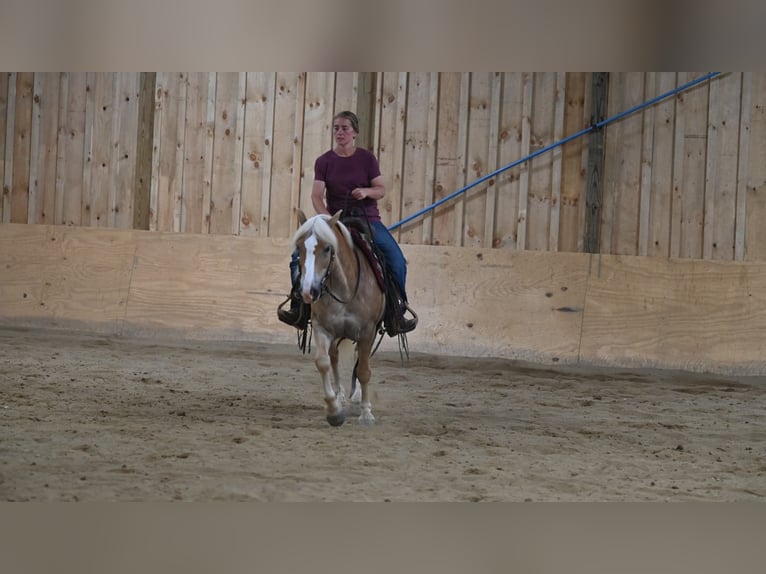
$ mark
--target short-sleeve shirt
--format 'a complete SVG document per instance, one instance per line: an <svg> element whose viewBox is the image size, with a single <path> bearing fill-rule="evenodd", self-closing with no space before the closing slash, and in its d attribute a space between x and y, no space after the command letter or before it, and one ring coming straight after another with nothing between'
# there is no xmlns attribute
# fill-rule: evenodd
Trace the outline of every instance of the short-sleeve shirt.
<svg viewBox="0 0 766 574"><path fill-rule="evenodd" d="M366 188L372 186L372 180L381 175L378 162L374 154L367 150L358 147L354 154L348 157L342 157L331 150L318 157L315 163L315 180L322 181L326 184L326 200L328 211L331 215L342 209L344 215L365 215L371 221L381 221L376 199L368 198L357 200L351 196L351 192L358 187Z"/></svg>

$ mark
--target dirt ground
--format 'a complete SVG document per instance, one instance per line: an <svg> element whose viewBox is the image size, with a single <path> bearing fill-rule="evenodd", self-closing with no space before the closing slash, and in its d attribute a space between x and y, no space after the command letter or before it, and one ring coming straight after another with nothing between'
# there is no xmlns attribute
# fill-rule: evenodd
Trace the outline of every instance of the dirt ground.
<svg viewBox="0 0 766 574"><path fill-rule="evenodd" d="M671 372L540 366L516 361L432 356L414 352L404 366L390 339L373 359L373 410L378 424L364 428L352 418L340 429L325 423L319 379L312 360L292 346L245 343L138 340L37 330L0 328L0 501L226 501L588 501L763 500L766 495L766 380Z"/></svg>

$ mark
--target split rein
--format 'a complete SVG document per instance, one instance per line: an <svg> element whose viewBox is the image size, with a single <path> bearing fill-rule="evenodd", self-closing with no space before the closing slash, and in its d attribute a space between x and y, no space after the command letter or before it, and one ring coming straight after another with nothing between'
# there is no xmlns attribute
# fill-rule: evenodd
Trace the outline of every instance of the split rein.
<svg viewBox="0 0 766 574"><path fill-rule="evenodd" d="M335 261L336 249L332 249L330 261L326 272L321 282L322 289L319 296L320 297L326 292L336 301L342 304L348 304L356 297L359 288L361 275L361 264L357 248L353 250L357 264L357 274L355 287L353 292L348 300L343 300L333 293L327 282L331 279L331 275Z"/></svg>

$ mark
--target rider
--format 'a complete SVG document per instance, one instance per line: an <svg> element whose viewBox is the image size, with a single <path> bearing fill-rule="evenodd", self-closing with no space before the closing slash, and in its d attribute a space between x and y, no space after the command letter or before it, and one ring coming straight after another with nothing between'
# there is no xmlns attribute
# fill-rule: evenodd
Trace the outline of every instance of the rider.
<svg viewBox="0 0 766 574"><path fill-rule="evenodd" d="M385 195L385 186L376 157L370 151L356 147L356 138L359 132L358 118L352 111L342 111L333 118L333 127L335 146L315 160L315 175L311 196L313 207L318 214L331 214L343 209L344 215L359 214L368 221L372 229L374 243L383 255L396 283L405 308L409 310L405 288L407 265L404 255L393 237L381 220L377 203ZM300 269L296 250L290 263L292 286L290 309L278 309L278 318L289 325L299 327L308 316L308 305L302 302L299 292ZM417 326L417 316L409 319L400 314L395 325L390 326L389 334L410 332Z"/></svg>

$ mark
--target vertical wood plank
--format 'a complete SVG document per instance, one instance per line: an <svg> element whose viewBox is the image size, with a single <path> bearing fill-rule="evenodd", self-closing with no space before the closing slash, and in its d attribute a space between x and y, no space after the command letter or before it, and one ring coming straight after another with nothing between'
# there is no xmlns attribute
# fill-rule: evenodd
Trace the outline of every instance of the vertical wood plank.
<svg viewBox="0 0 766 574"><path fill-rule="evenodd" d="M83 162L82 189L80 225L85 226L91 226L91 202L93 198L92 180L93 170L93 145L95 117L95 109L96 105L95 96L96 80L97 74L92 72L87 72L85 78L86 82L85 87L85 106Z"/></svg>
<svg viewBox="0 0 766 574"><path fill-rule="evenodd" d="M520 165L519 186L519 194L517 238L517 248L522 251L527 249L528 211L530 187L530 162L526 161ZM530 73L524 73L522 81L522 110L521 157L526 157L531 152L531 118L533 106L533 94L534 76Z"/></svg>
<svg viewBox="0 0 766 574"><path fill-rule="evenodd" d="M297 227L297 214L294 208L301 204L302 200L310 204L310 194L312 185L308 185L302 198L302 186L304 171L302 167L303 163L304 112L306 101L306 72L301 72L297 77L295 93L295 123L292 141L293 145L293 162L291 167L290 208L288 213L290 217L286 233L289 237Z"/></svg>
<svg viewBox="0 0 766 574"><path fill-rule="evenodd" d="M437 148L436 152L435 179L433 201L439 201L456 190L458 186L460 167L458 163L458 126L461 80L461 74L456 72L442 72L439 79L438 114L438 121L436 138ZM432 212L432 244L437 245L448 245L455 244L452 233L454 214L454 204L445 203Z"/></svg>
<svg viewBox="0 0 766 574"><path fill-rule="evenodd" d="M118 206L118 196L121 192L118 186L118 182L120 143L120 134L124 127L126 132L130 130L129 126L121 126L123 119L120 112L120 99L123 77L121 73L112 73L109 83L112 89L109 110L111 115L110 122L110 131L107 137L107 145L110 152L108 163L108 174L106 198L107 202L103 226L112 227L116 225Z"/></svg>
<svg viewBox="0 0 766 574"><path fill-rule="evenodd" d="M710 80L710 90L708 130L708 146L707 153L703 256L709 259L734 260L734 255L738 158L742 74L731 72Z"/></svg>
<svg viewBox="0 0 766 574"><path fill-rule="evenodd" d="M397 75L397 95L398 115L395 122L394 153L394 183L390 194L388 194L390 202L390 223L399 222L403 216L403 199L405 192L403 180L405 167L405 140L408 104L409 73L402 72ZM394 237L401 242L402 227L400 227L394 233Z"/></svg>
<svg viewBox="0 0 766 574"><path fill-rule="evenodd" d="M152 211L154 211L157 231L180 231L183 205L183 162L184 136L187 90L187 74L183 72L157 73L157 103L155 119L156 168L156 178L154 179L152 197L155 201ZM225 226L230 228L230 222Z"/></svg>
<svg viewBox="0 0 766 574"><path fill-rule="evenodd" d="M153 231L159 230L159 219L158 214L160 201L159 196L160 181L159 178L162 134L163 130L164 111L166 98L165 93L169 74L165 72L157 72L156 75L154 95L154 118L152 138L152 152L151 175L150 197L149 218L149 229Z"/></svg>
<svg viewBox="0 0 766 574"><path fill-rule="evenodd" d="M404 137L404 160L401 197L401 219L411 215L424 207L424 189L429 155L428 138L431 98L430 73L411 72L409 75L407 97L407 112ZM400 229L399 242L404 243L420 243L424 232L422 219L415 219Z"/></svg>
<svg viewBox="0 0 766 574"><path fill-rule="evenodd" d="M604 238L608 243L608 253L627 255L636 255L638 250L638 240L642 136L643 121L640 114L634 114L610 125L607 129L607 148L612 152L607 154L605 166L607 177L605 200L607 218L604 223ZM620 73L614 82L610 82L611 90L609 100L610 115L618 113L641 103L643 96L643 72Z"/></svg>
<svg viewBox="0 0 766 574"><path fill-rule="evenodd" d="M359 72L336 72L334 73L321 73L318 75L325 75L334 80L334 95L330 98L333 103L332 109L334 115L341 111L348 110L357 113L358 103L358 88ZM362 129L362 118L357 115L360 121L360 132L357 139L357 145L361 145L365 138Z"/></svg>
<svg viewBox="0 0 766 574"><path fill-rule="evenodd" d="M649 215L646 255L659 257L669 257L671 252L671 223L673 188L675 125L675 98L668 98L654 107L654 120L652 128L650 203L648 207ZM647 94L653 96L668 92L676 87L676 74L672 72L655 73L655 93Z"/></svg>
<svg viewBox="0 0 766 574"><path fill-rule="evenodd" d="M750 125L751 103L753 84L753 72L744 72L742 76L739 135L739 147L737 157L736 209L735 230L735 248L734 259L740 261L745 259L745 245L747 210L747 182L750 151Z"/></svg>
<svg viewBox="0 0 766 574"><path fill-rule="evenodd" d="M42 209L41 186L39 174L41 153L40 146L40 127L42 115L41 108L42 97L45 81L43 73L34 73L32 100L32 109L30 133L29 185L28 198L28 216L27 223L34 224L40 223L40 213Z"/></svg>
<svg viewBox="0 0 766 574"><path fill-rule="evenodd" d="M716 79L710 83L709 92L706 159L705 170L705 185L703 219L703 232L702 255L705 259L713 259L714 228L717 185L719 184L718 172L719 162L720 116L721 112L720 108L719 95L720 82Z"/></svg>
<svg viewBox="0 0 766 574"><path fill-rule="evenodd" d="M551 190L549 236L547 244L550 251L558 251L560 247L559 242L562 189L563 150L560 145L552 151L551 170ZM564 136L564 126L566 87L566 74L558 71L555 75L554 111L552 139L547 143L559 142Z"/></svg>
<svg viewBox="0 0 766 574"><path fill-rule="evenodd" d="M407 106L407 73L384 73L381 81L380 104L380 132L378 140L378 159L380 167L386 186L386 193L383 199L378 204L382 221L387 226L399 221L401 210L400 202L402 194L403 153L405 118ZM396 239L399 235L399 228L392 233Z"/></svg>
<svg viewBox="0 0 766 574"><path fill-rule="evenodd" d="M28 223L29 207L31 148L31 133L34 79L34 73L20 73L16 74L15 112L13 136L12 177L10 219L11 223Z"/></svg>
<svg viewBox="0 0 766 574"><path fill-rule="evenodd" d="M310 197L314 179L314 165L317 158L333 147L332 124L334 115L341 111L349 109L347 100L341 107L334 106L334 93L339 92L335 87L334 73L308 73L305 82L305 110L303 124L303 150L301 164L302 183L299 203L294 207L300 207L308 217L315 212ZM291 229L295 230L297 226L297 218L294 212L291 216Z"/></svg>
<svg viewBox="0 0 766 574"><path fill-rule="evenodd" d="M290 237L295 230L292 224L293 196L293 171L295 163L295 149L296 121L298 90L305 90L305 79L299 81L299 73L278 73L276 80L274 126L273 141L267 144L273 147L270 203L269 204L269 225L268 236L273 237Z"/></svg>
<svg viewBox="0 0 766 574"><path fill-rule="evenodd" d="M244 158L244 141L246 98L246 88L247 74L244 72L238 72L238 86L236 106L235 141L236 146L235 153L235 159L233 168L234 172L235 188L233 193L231 231L232 234L239 235L243 217L241 209L242 189L242 182Z"/></svg>
<svg viewBox="0 0 766 574"><path fill-rule="evenodd" d="M117 75L108 73L95 73L93 108L93 126L91 134L91 174L89 199L86 209L88 216L88 225L95 227L105 227L110 225L110 207L114 202L114 143L115 130L120 128L114 125L117 120L115 113L117 94Z"/></svg>
<svg viewBox="0 0 766 574"><path fill-rule="evenodd" d="M589 253L598 253L603 251L601 246L603 233L602 224L604 217L604 189L606 185L604 170L604 165L606 160L605 145L606 130L602 128L590 133L588 145L588 154L583 251ZM608 111L609 73L605 72L595 72L591 74L590 91L590 124L594 125L606 119Z"/></svg>
<svg viewBox="0 0 766 574"><path fill-rule="evenodd" d="M764 159L764 150L766 150L766 72L752 72L752 87L750 99L750 107L749 152L746 159L747 163L745 241L745 259L749 261L766 261L766 208L766 163Z"/></svg>
<svg viewBox="0 0 766 574"><path fill-rule="evenodd" d="M270 146L265 146L265 141L272 139L274 105L275 73L248 72L247 83L244 147L242 193L242 224L239 232L244 235L266 235L268 228L268 209L262 214L265 197L268 206L269 175L271 171L271 165Z"/></svg>
<svg viewBox="0 0 766 574"><path fill-rule="evenodd" d="M9 201L9 196L10 188L6 183L5 177L7 160L6 155L8 113L8 102L9 83L12 73L4 72L0 72L0 222L6 222L5 217L6 210L9 216L9 208L6 209L6 205Z"/></svg>
<svg viewBox="0 0 766 574"><path fill-rule="evenodd" d="M461 77L458 125L458 149L457 164L459 168L457 183L461 189L468 183L468 140L470 131L469 126L472 73L464 72ZM454 245L462 247L464 240L464 235L463 231L465 218L465 193L461 193L454 201L454 227L453 231Z"/></svg>
<svg viewBox="0 0 766 574"><path fill-rule="evenodd" d="M39 205L38 211L40 224L56 224L56 187L58 135L60 119L59 117L60 105L59 99L61 78L59 73L45 73L40 75L44 77L40 101L41 118L39 135L40 139L40 149L37 184L40 193L38 197Z"/></svg>
<svg viewBox="0 0 766 574"><path fill-rule="evenodd" d="M60 224L64 222L63 212L64 208L65 182L66 154L67 128L67 110L69 87L69 73L63 71L60 75L58 85L59 89L58 100L59 105L58 110L58 122L56 150L55 188L54 211L52 221L53 224Z"/></svg>
<svg viewBox="0 0 766 574"><path fill-rule="evenodd" d="M680 258L682 239L682 221L683 195L685 164L684 150L685 136L685 103L683 94L677 94L674 99L675 124L674 129L673 154L673 169L670 228L670 257ZM679 72L676 76L677 87L686 81L686 72Z"/></svg>
<svg viewBox="0 0 766 574"><path fill-rule="evenodd" d="M208 76L207 111L207 121L208 131L206 140L204 173L207 175L204 181L202 207L202 232L208 234L211 232L211 222L213 202L213 174L215 138L216 97L218 86L218 74L210 72Z"/></svg>
<svg viewBox="0 0 766 574"><path fill-rule="evenodd" d="M498 138L498 167L506 165L521 159L523 81L523 74L518 72L503 72L503 81L500 123ZM519 179L520 169L518 166L500 174L496 179L496 210L494 235L492 242L493 247L515 249L517 245L517 232L519 205Z"/></svg>
<svg viewBox="0 0 766 574"><path fill-rule="evenodd" d="M500 166L498 162L503 81L502 74L495 71L491 76L490 94L489 145L487 163L487 173L495 172ZM486 247L495 247L495 233L497 208L498 176L489 179L486 190L484 223L485 221L484 242Z"/></svg>
<svg viewBox="0 0 766 574"><path fill-rule="evenodd" d="M238 234L238 227L234 229L234 222L238 217L239 197L241 186L241 168L243 144L242 134L238 132L241 112L240 73L234 72L219 72L217 76L217 85L215 103L214 156L212 179L210 225L210 234Z"/></svg>
<svg viewBox="0 0 766 574"><path fill-rule="evenodd" d="M134 182L135 186L132 209L133 217L133 229L149 230L150 212L150 202L152 175L152 159L155 101L154 91L157 73L153 72L140 73L139 96L139 102L136 157Z"/></svg>
<svg viewBox="0 0 766 574"><path fill-rule="evenodd" d="M87 74L71 72L66 74L65 116L62 120L63 140L59 150L64 164L59 163L58 169L62 182L60 186L59 201L61 201L61 218L57 223L69 226L78 226L82 224L84 191L85 187L86 138L86 100L89 86Z"/></svg>
<svg viewBox="0 0 766 574"><path fill-rule="evenodd" d="M654 135L655 117L655 110L652 106L643 110L642 117L643 124L642 130L640 168L639 179L639 208L638 255L647 255L649 243L649 228L651 212L650 206L651 202L652 164L652 152L655 141ZM656 89L656 78L654 73L645 73L643 100L654 96Z"/></svg>
<svg viewBox="0 0 766 574"><path fill-rule="evenodd" d="M674 173L679 173L678 188L674 185L675 202L673 208L674 219L679 217L678 230L678 257L687 258L703 258L703 237L707 136L709 83L704 83L678 95L677 107L677 131L681 130L677 136L678 155L674 160ZM678 83L686 83L702 74L696 73L679 73Z"/></svg>
<svg viewBox="0 0 766 574"><path fill-rule="evenodd" d="M431 206L434 201L435 185L436 187L435 177L437 145L436 138L438 119L439 73L431 71L429 80L430 90L428 107L426 155L425 178L423 185L423 198L424 206ZM433 235L433 210L429 210L423 218L423 231L421 239L421 244L428 245L432 243Z"/></svg>
<svg viewBox="0 0 766 574"><path fill-rule="evenodd" d="M195 233L203 233L203 201L205 194L205 186L209 187L212 174L205 171L208 164L208 139L213 133L213 125L208 124L208 98L209 76L208 72L189 72L187 76L187 84L186 107L184 115L184 164L182 174L182 187L183 191L181 215L181 231Z"/></svg>
<svg viewBox="0 0 766 574"><path fill-rule="evenodd" d="M372 72L355 72L356 111L360 124L360 132L357 142L363 147L372 151L376 148L375 137L374 139L377 117L375 114L376 106L376 79L379 74Z"/></svg>
<svg viewBox="0 0 766 574"><path fill-rule="evenodd" d="M468 164L468 180L472 182L488 174L489 152L490 115L491 91L491 73L481 72L472 72L469 111L470 130L468 136L467 154ZM485 239L484 235L488 184L486 182L471 188L465 193L464 210L465 211L463 245L473 247L485 247Z"/></svg>
<svg viewBox="0 0 766 574"><path fill-rule="evenodd" d="M582 236L579 228L584 222L584 214L585 166L587 166L587 138L579 138L562 146L561 188L558 251L576 252L581 248ZM581 130L587 125L585 100L587 73L567 72L565 77L564 136L568 136Z"/></svg>
<svg viewBox="0 0 766 574"><path fill-rule="evenodd" d="M579 236L577 240L577 252L585 252L586 225L589 218L587 197L589 188L589 181L588 177L590 160L589 156L590 146L590 141L593 137L593 133L589 138L581 138L580 175L582 179L582 194L579 203L579 227L578 225ZM590 125L592 118L591 112L593 95L592 92L592 84L590 80L593 74L587 74L584 83L584 91L581 128L584 128Z"/></svg>
<svg viewBox="0 0 766 574"><path fill-rule="evenodd" d="M263 178L264 183L262 192L260 216L261 222L259 232L259 236L267 236L269 231L269 224L268 226L270 207L271 195L274 191L272 178L273 158L273 153L274 127L276 119L276 87L277 75L275 74L269 76L269 84L267 84L267 88L270 99L264 102L266 107L265 114L263 149L263 165L264 169Z"/></svg>
<svg viewBox="0 0 766 574"><path fill-rule="evenodd" d="M115 189L114 202L112 207L113 215L113 225L118 228L128 229L132 228L134 219L133 210L137 189L135 177L138 146L140 91L140 73L120 73L118 99L115 112L118 119L115 123L118 129L115 135L115 160L114 185Z"/></svg>
<svg viewBox="0 0 766 574"><path fill-rule="evenodd" d="M526 249L547 250L551 233L552 183L552 153L547 153L533 159L530 166L527 217ZM553 128L555 112L556 73L546 72L534 73L532 111L530 127L530 154L553 142Z"/></svg>

